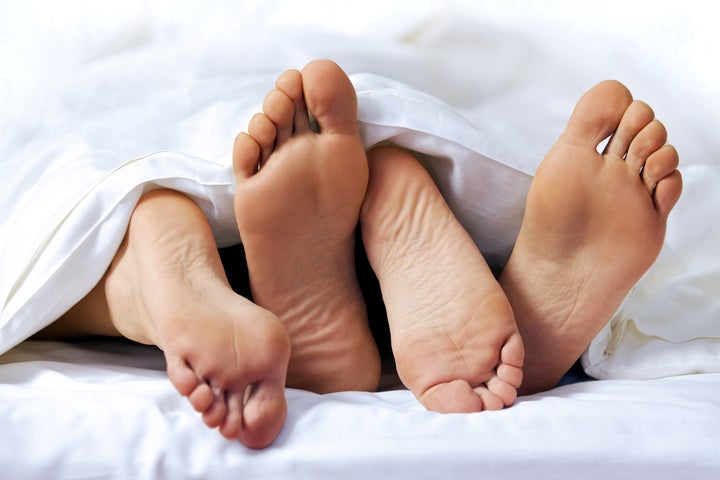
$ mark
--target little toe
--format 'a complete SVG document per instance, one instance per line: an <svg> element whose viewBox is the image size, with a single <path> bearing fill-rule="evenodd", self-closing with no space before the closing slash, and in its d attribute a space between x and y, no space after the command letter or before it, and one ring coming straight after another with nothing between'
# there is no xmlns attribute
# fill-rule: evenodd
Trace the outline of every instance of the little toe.
<svg viewBox="0 0 720 480"><path fill-rule="evenodd" d="M667 132L663 124L657 120L652 120L638 133L632 141L627 152L626 161L634 170L639 172L644 166L649 156L654 152L660 149L667 142Z"/></svg>
<svg viewBox="0 0 720 480"><path fill-rule="evenodd" d="M253 116L248 125L248 133L258 144L261 151L260 160L260 164L265 163L274 150L276 136L277 132L275 124L265 115L258 113Z"/></svg>
<svg viewBox="0 0 720 480"><path fill-rule="evenodd" d="M305 101L309 111L317 121L320 133L329 132L352 134L357 131L356 119L357 115L357 99L355 89L347 76L341 68L333 62L328 60L317 60L308 64L302 71L302 77Z"/></svg>
<svg viewBox="0 0 720 480"><path fill-rule="evenodd" d="M279 76L276 82L276 88L286 94L294 102L294 128L296 133L304 133L311 130L308 115L308 110L305 101L303 87L302 74L297 70L290 70Z"/></svg>
<svg viewBox="0 0 720 480"><path fill-rule="evenodd" d="M236 136L233 148L233 167L236 178L241 180L249 178L257 172L261 152L260 145L251 137L246 132L242 132Z"/></svg>
<svg viewBox="0 0 720 480"><path fill-rule="evenodd" d="M295 110L293 101L283 92L276 89L268 93L265 98L263 104L263 113L274 123L276 128L275 143L275 148L277 148L290 138L293 132L293 123Z"/></svg>
<svg viewBox="0 0 720 480"><path fill-rule="evenodd" d="M648 190L652 192L660 180L667 176L677 169L679 164L679 157L675 148L671 144L666 144L649 155L644 163L641 175L644 183Z"/></svg>
<svg viewBox="0 0 720 480"><path fill-rule="evenodd" d="M635 100L627 107L617 128L605 149L604 153L616 156L620 158L625 158L631 144L636 137L654 118L654 112L647 104L641 101Z"/></svg>
<svg viewBox="0 0 720 480"><path fill-rule="evenodd" d="M568 122L567 127L562 136L563 140L569 143L596 147L616 130L626 109L632 102L632 95L625 86L615 80L608 80L600 83L589 90L578 102Z"/></svg>

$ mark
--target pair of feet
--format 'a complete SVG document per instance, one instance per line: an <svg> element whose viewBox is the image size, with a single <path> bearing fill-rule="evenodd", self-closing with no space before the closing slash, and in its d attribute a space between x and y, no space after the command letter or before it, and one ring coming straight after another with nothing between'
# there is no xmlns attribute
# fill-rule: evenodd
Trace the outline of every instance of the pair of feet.
<svg viewBox="0 0 720 480"><path fill-rule="evenodd" d="M616 82L604 82L591 89L578 103L567 128L541 164L529 192L525 216L513 253L499 280L495 279L467 233L453 216L427 173L408 153L390 147L364 152L356 126L356 94L346 75L331 61L313 61L302 70L283 73L245 132L237 137L232 158L237 180L235 204L238 227L246 251L254 303L234 293L228 285L207 223L195 203L175 192L157 191L143 197L133 215L125 241L95 294L111 329L135 341L158 345L165 353L169 378L211 427L256 449L272 443L286 419L285 385L323 392L352 389L371 390L377 386L381 362L370 332L354 266L354 230L360 221L367 254L380 282L387 309L397 370L403 382L428 409L444 412L467 412L511 406L517 395L553 387L611 316L629 290L654 261L662 245L667 217L682 192L677 153L666 142L666 132L645 103L634 101L626 88ZM596 147L610 135L610 141L602 154ZM312 129L309 111L319 128Z"/></svg>
<svg viewBox="0 0 720 480"><path fill-rule="evenodd" d="M235 208L238 226L247 257L250 283L255 303L277 315L286 328L292 346L286 385L321 392L345 390L376 390L380 375L380 357L368 325L365 306L355 271L354 246L356 226L360 223L368 258L379 279L388 312L393 351L400 378L426 407L441 412L468 412L505 407L514 403L522 377L523 347L508 301L475 245L448 208L426 171L409 154L393 148L376 149L366 154L356 126L357 100L351 82L338 66L328 61L315 61L302 70L283 73L263 102L263 112L252 119L247 132L236 137L233 160L237 181ZM308 111L317 123L317 132L311 126Z"/></svg>

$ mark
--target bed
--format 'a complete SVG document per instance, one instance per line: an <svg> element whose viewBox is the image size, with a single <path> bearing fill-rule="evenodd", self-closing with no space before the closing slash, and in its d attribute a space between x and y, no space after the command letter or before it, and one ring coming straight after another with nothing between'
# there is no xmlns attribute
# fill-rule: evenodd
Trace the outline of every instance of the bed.
<svg viewBox="0 0 720 480"><path fill-rule="evenodd" d="M307 1L174 3L161 0L114 2L5 2L0 20L0 181L0 299L0 478L333 478L356 479L381 478L568 478L719 478L720 470L720 259L715 252L720 238L720 136L720 67L715 60L720 35L699 2L652 2L652 9L615 0L576 8L570 2L376 1L354 3ZM74 343L27 340L81 298L99 280L122 238L132 209L142 193L157 186L179 189L196 200L210 220L219 247L239 243L232 210L233 182L229 155L235 133L244 129L279 72L321 57L334 59L349 73L358 93L358 120L366 147L391 141L421 156L452 208L495 268L503 265L522 216L524 193L543 154L559 135L578 96L602 78L617 78L653 107L680 153L685 191L671 218L661 256L556 389L519 398L514 407L496 412L444 415L426 411L389 371L379 393L345 392L323 395L287 388L288 421L273 446L258 452L211 431L168 381L158 349L117 340L95 339Z"/></svg>

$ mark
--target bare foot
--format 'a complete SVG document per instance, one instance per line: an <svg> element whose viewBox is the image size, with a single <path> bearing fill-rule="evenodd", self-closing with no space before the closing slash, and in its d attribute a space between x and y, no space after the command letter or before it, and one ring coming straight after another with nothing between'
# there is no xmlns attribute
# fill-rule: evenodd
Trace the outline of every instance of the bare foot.
<svg viewBox="0 0 720 480"><path fill-rule="evenodd" d="M513 252L499 280L512 305L526 347L526 355L522 393L532 393L554 387L611 317L629 291L656 259L663 243L668 215L681 195L682 183L676 150L666 143L666 132L648 105L633 100L629 91L617 81L607 81L599 84L584 95L578 103L565 131L541 163L529 191L523 223ZM598 153L598 145L612 134L603 154Z"/></svg>
<svg viewBox="0 0 720 480"><path fill-rule="evenodd" d="M400 379L428 409L443 412L468 412L500 409L513 403L522 378L523 346L507 299L472 240L454 216L424 168L409 153L393 148L379 148L369 153L370 181L361 216L362 233L369 260L379 279L388 313L393 351Z"/></svg>
<svg viewBox="0 0 720 480"><path fill-rule="evenodd" d="M381 373L379 355L368 326L363 298L356 277L354 259L354 234L368 179L367 159L356 126L356 94L343 70L330 61L314 61L301 71L288 71L278 78L275 89L266 96L262 112L251 120L247 134L241 133L236 139L233 156L237 182L235 208L239 231L247 254L250 283L254 301L278 315L288 330L292 346L287 385L323 393L342 390L375 390ZM312 130L308 111L317 122L319 131Z"/></svg>
<svg viewBox="0 0 720 480"><path fill-rule="evenodd" d="M286 418L284 384L290 346L284 327L277 317L233 292L227 282L210 228L202 212L194 202L179 193L167 190L158 190L145 195L139 202L131 218L126 237L102 281L78 304L43 333L46 338L65 338L82 335L122 335L137 342L156 345L165 352L168 376L173 384L202 415L206 424L230 439L238 439L251 448L263 448L275 440Z"/></svg>

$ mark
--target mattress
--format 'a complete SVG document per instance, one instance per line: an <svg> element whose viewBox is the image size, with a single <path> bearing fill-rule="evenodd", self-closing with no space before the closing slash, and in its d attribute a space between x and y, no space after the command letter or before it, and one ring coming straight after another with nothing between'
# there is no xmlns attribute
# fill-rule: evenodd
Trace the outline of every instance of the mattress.
<svg viewBox="0 0 720 480"><path fill-rule="evenodd" d="M651 11L615 1L580 9L561 2L364 2L362 6L318 1L226 2L175 5L161 0L136 0L105 5L82 0L71 10L43 0L3 6L0 33L0 101L4 106L0 121L0 267L0 414L2 476L9 478L317 478L680 478L714 478L720 466L716 450L720 419L720 262L714 251L720 238L719 211L720 151L720 69L713 60L720 38L698 3L657 2ZM155 348L108 340L69 344L27 340L84 296L101 277L120 242L135 203L149 188L172 187L195 199L209 219L219 247L239 243L232 207L233 180L229 157L235 134L244 129L278 74L315 58L333 58L349 73L358 94L358 119L365 146L391 141L419 154L452 208L493 267L499 269L508 256L523 214L524 197L538 163L558 136L579 96L600 79L617 78L653 107L680 153L685 189L671 219L661 255L584 354L579 369L554 390L520 398L514 407L498 412L446 415L425 411L408 390L388 388L376 393L345 392L323 395L288 388L289 420L274 445L262 451L251 451L209 429L166 379L162 354Z"/></svg>

